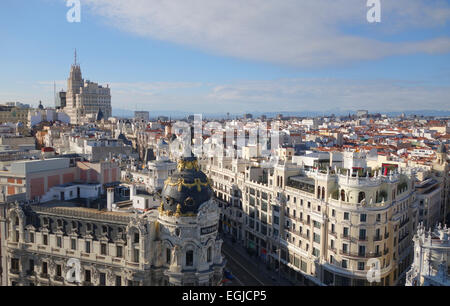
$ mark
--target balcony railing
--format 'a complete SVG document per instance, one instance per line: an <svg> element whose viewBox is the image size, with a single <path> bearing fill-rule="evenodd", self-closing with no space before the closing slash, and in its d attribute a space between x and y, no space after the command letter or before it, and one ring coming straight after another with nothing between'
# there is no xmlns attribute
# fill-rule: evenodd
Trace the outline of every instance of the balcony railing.
<svg viewBox="0 0 450 306"><path fill-rule="evenodd" d="M360 258L373 258L380 257L381 255L381 253L367 253L351 252L342 250L339 252L341 256L342 255L343 255L351 257Z"/></svg>
<svg viewBox="0 0 450 306"><path fill-rule="evenodd" d="M384 239L388 239L389 237L389 232L388 232L384 234Z"/></svg>
<svg viewBox="0 0 450 306"><path fill-rule="evenodd" d="M373 240L376 241L381 241L382 240L382 236L380 235L376 236L374 236Z"/></svg>
<svg viewBox="0 0 450 306"><path fill-rule="evenodd" d="M55 281L63 282L64 280L65 279L61 276L56 276L54 277Z"/></svg>
<svg viewBox="0 0 450 306"><path fill-rule="evenodd" d="M10 271L11 274L16 274L16 275L20 274L20 270L15 268L11 268Z"/></svg>

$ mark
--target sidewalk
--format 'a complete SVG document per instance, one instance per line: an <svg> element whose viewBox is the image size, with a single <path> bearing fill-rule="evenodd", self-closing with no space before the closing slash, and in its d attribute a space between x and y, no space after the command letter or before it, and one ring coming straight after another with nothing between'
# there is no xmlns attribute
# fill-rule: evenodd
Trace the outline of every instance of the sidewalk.
<svg viewBox="0 0 450 306"><path fill-rule="evenodd" d="M293 283L283 276L283 273L281 273L281 279L279 279L279 275L277 271L267 269L267 263L261 260L261 258L252 256L249 255L244 247L238 242L232 243L231 237L229 235L221 233L221 237L223 240L225 245L233 250L233 252L237 253L244 258L248 259L248 263L250 263L254 269L255 272L265 279L270 283L274 285L285 286L291 286L296 285Z"/></svg>

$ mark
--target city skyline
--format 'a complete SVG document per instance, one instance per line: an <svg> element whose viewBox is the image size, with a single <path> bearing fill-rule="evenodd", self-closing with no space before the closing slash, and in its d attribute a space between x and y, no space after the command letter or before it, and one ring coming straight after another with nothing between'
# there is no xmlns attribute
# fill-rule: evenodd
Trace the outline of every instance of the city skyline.
<svg viewBox="0 0 450 306"><path fill-rule="evenodd" d="M202 5L197 1L189 1L176 4L177 9L157 1L146 2L140 1L81 1L81 23L69 23L66 19L67 7L65 1L7 1L0 3L1 36L5 46L0 51L0 64L8 73L1 76L0 101L18 101L36 106L41 99L44 105L53 106L54 81L58 90L64 87L76 47L85 79L111 85L112 109L175 111L194 113L244 113L256 110L260 112L332 112L362 109L377 112L384 110L391 112L434 110L449 111L448 97L450 92L450 45L449 34L450 7L448 1L383 2L381 23L369 24L366 19L366 1L335 1L331 3L320 1L310 4L291 1L275 6L271 0L258 7L254 2L237 5L218 1L213 4ZM214 19L221 12L224 17ZM214 26L204 27L209 22ZM37 19L40 26L34 26Z"/></svg>

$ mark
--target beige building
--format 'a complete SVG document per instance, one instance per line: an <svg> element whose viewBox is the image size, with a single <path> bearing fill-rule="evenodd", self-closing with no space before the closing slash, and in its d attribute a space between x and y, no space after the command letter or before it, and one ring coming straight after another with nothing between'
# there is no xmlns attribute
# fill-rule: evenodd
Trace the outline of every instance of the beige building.
<svg viewBox="0 0 450 306"><path fill-rule="evenodd" d="M30 109L29 106L21 104L22 103L8 103L5 105L0 105L0 123L14 123L21 122L26 125L28 122L28 113Z"/></svg>
<svg viewBox="0 0 450 306"><path fill-rule="evenodd" d="M382 169L373 169L359 166L365 165L362 154L344 154L343 165L359 165L355 168L336 168L330 161L327 166L324 160L316 162L321 168L309 168L283 160L272 168L261 168L257 162L229 160L222 158L203 160L203 168L212 181L215 194L222 206L222 228L274 267L280 263L283 271L294 281L305 284L336 285L368 285L367 274L375 262L380 269L380 281L375 285L394 285L401 282L412 260L412 249L411 238L417 226L418 203L414 188L414 177L412 173L396 172L384 174Z"/></svg>
<svg viewBox="0 0 450 306"><path fill-rule="evenodd" d="M111 100L111 95L109 86L105 87L101 86L96 83L83 79L80 66L77 64L75 56L75 62L71 67L70 74L68 80L68 86L66 96L66 107L64 107L64 111L69 115L71 124L80 124L87 115L96 116L100 110L106 120L112 115Z"/></svg>

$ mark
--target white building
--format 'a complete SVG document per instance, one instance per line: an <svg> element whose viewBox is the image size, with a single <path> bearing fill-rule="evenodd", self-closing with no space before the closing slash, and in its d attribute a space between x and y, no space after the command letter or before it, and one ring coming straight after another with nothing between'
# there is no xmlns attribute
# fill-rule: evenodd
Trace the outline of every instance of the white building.
<svg viewBox="0 0 450 306"><path fill-rule="evenodd" d="M413 239L414 243L414 261L410 269L407 273L406 282L406 286L450 286L450 229L445 226L442 229L441 224L433 230L426 231L424 226L420 225Z"/></svg>

